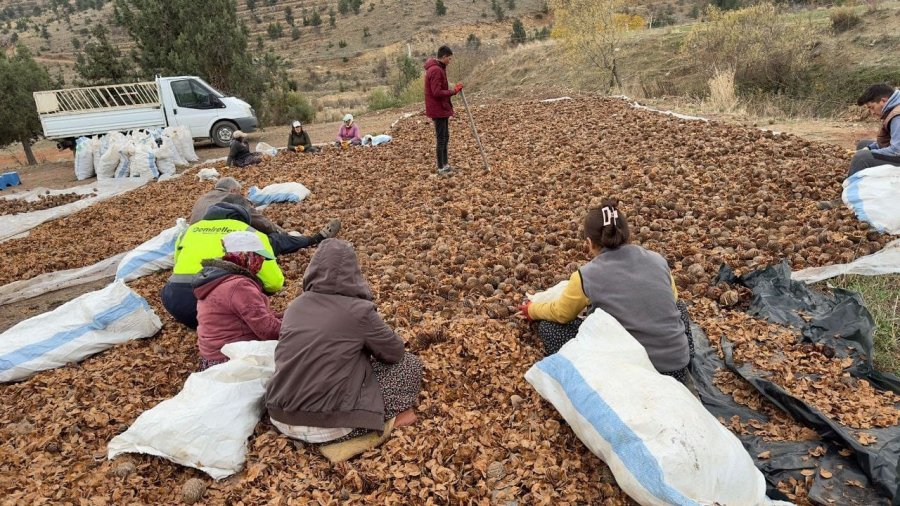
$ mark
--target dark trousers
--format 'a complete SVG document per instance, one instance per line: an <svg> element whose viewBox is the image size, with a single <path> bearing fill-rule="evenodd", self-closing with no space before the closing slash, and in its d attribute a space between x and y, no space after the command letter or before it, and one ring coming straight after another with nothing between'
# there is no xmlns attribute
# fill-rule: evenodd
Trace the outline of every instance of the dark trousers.
<svg viewBox="0 0 900 506"><path fill-rule="evenodd" d="M301 249L313 246L318 242L314 237L302 236L294 236L283 233L272 233L267 235L272 246L274 255L278 256L295 252Z"/></svg>
<svg viewBox="0 0 900 506"><path fill-rule="evenodd" d="M865 148L875 141L868 139L858 141L856 148L857 151L852 158L848 177L864 169L888 164L893 165L900 166L900 157L890 156L873 153Z"/></svg>
<svg viewBox="0 0 900 506"><path fill-rule="evenodd" d="M185 283L167 282L161 290L161 297L163 305L173 318L192 329L196 329L198 325L197 316L197 301L190 283Z"/></svg>
<svg viewBox="0 0 900 506"><path fill-rule="evenodd" d="M550 321L539 321L537 331L539 337L543 344L546 356L557 353L565 343L576 337L581 324L583 320L577 318L571 322L563 324ZM688 342L690 361L694 356L694 346L691 328L691 321L685 303L679 300L676 304L679 310ZM683 383L687 383L689 372L690 363L682 369L669 372L659 372L665 375L671 376Z"/></svg>
<svg viewBox="0 0 900 506"><path fill-rule="evenodd" d="M435 128L436 140L436 154L437 168L439 169L449 164L448 157L449 131L449 118L433 118Z"/></svg>

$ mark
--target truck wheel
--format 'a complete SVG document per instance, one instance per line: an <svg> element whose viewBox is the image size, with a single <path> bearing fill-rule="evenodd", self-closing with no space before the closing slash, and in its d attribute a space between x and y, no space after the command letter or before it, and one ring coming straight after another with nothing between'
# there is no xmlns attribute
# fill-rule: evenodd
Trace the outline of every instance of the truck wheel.
<svg viewBox="0 0 900 506"><path fill-rule="evenodd" d="M212 129L211 138L216 145L220 147L228 147L232 139L233 132L237 130L237 126L233 123L229 121L222 121L215 124Z"/></svg>

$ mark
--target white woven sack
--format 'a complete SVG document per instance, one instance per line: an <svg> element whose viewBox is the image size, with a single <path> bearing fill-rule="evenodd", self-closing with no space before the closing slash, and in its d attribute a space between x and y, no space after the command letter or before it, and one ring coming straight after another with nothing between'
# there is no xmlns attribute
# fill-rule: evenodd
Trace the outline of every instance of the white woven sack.
<svg viewBox="0 0 900 506"><path fill-rule="evenodd" d="M91 139L87 137L81 137L76 139L75 162L75 175L77 180L83 180L94 176L95 173L93 163L93 154L91 150Z"/></svg>
<svg viewBox="0 0 900 506"><path fill-rule="evenodd" d="M217 481L240 471L244 464L247 450L247 441L262 416L267 382L274 373L274 351L278 341L246 341L226 344L221 351L231 360L189 376L180 392L174 397L164 401L139 416L128 430L112 439L108 445L108 460L124 453L140 453L158 456L181 465L201 470Z"/></svg>
<svg viewBox="0 0 900 506"><path fill-rule="evenodd" d="M107 349L114 345L132 340L153 336L162 326L161 322L145 300L121 282L114 282L103 289L85 294L51 311L21 322L0 335L0 383L21 380L37 372L60 367L69 363L80 361L89 356Z"/></svg>
<svg viewBox="0 0 900 506"><path fill-rule="evenodd" d="M185 218L178 218L175 226L165 230L153 238L143 243L129 252L120 262L116 272L116 279L130 281L164 269L168 269L174 266L174 255L176 238L188 227Z"/></svg>
<svg viewBox="0 0 900 506"><path fill-rule="evenodd" d="M608 465L622 490L641 505L710 505L715 504L748 506L776 504L766 496L765 480L738 439L717 421L690 392L686 387L673 378L659 374L654 368L642 346L611 316L597 309L581 325L577 337L566 343L558 353L545 358L530 368L525 377L544 398L554 405L582 442Z"/></svg>
<svg viewBox="0 0 900 506"><path fill-rule="evenodd" d="M269 185L261 190L255 186L251 187L248 192L248 199L256 205L266 205L279 202L291 202L295 203L303 200L311 194L310 190L300 183L292 182L286 183L278 183Z"/></svg>
<svg viewBox="0 0 900 506"><path fill-rule="evenodd" d="M171 175L176 173L176 165L172 154L172 150L168 147L163 145L152 149L151 152L153 153L157 168L160 175Z"/></svg>
<svg viewBox="0 0 900 506"><path fill-rule="evenodd" d="M842 201L854 211L859 219L869 223L878 231L893 234L900 234L900 168L890 165L883 165L877 167L867 168L852 175L843 182L844 189L842 193Z"/></svg>
<svg viewBox="0 0 900 506"><path fill-rule="evenodd" d="M171 153L171 158L176 166L182 166L189 165L189 163L181 154L177 148L174 142L171 138L165 136L162 138L162 142L161 148L169 150Z"/></svg>
<svg viewBox="0 0 900 506"><path fill-rule="evenodd" d="M264 142L258 142L255 149L256 152L270 156L274 156L277 155L278 149Z"/></svg>

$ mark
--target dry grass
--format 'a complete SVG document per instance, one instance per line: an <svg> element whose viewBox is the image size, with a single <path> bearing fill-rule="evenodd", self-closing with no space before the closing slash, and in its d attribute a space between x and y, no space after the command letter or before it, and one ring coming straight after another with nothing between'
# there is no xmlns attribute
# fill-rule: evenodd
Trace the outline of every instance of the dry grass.
<svg viewBox="0 0 900 506"><path fill-rule="evenodd" d="M712 78L708 79L709 94L704 104L708 109L722 113L728 113L739 112L739 101L736 93L735 82L735 71L732 67L722 70L716 69Z"/></svg>
<svg viewBox="0 0 900 506"><path fill-rule="evenodd" d="M896 374L900 374L900 274L872 276L847 275L836 278L830 282L832 285L858 292L862 297L865 305L872 315L876 323L874 360L876 368Z"/></svg>

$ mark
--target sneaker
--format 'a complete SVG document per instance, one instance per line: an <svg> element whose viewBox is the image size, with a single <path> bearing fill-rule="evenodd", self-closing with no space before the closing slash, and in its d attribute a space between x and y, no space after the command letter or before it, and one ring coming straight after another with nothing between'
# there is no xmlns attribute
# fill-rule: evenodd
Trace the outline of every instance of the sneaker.
<svg viewBox="0 0 900 506"><path fill-rule="evenodd" d="M327 225L323 227L319 233L323 239L333 238L337 235L341 228L341 221L338 219L332 219Z"/></svg>
<svg viewBox="0 0 900 506"><path fill-rule="evenodd" d="M452 173L452 169L449 165L438 169L437 170L438 175L448 175Z"/></svg>

